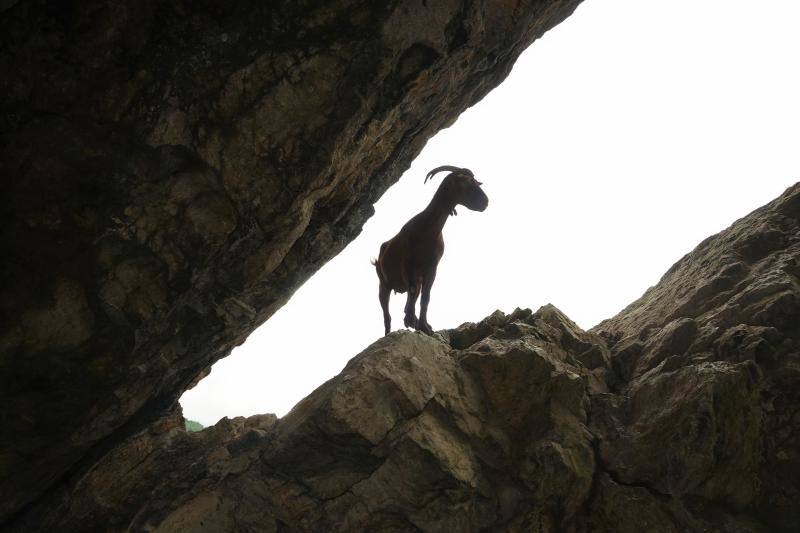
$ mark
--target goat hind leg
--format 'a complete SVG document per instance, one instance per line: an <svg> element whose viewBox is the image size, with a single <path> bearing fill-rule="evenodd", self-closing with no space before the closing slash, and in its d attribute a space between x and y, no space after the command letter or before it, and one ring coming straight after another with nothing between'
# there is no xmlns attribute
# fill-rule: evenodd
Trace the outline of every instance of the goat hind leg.
<svg viewBox="0 0 800 533"><path fill-rule="evenodd" d="M379 300L382 308L385 330L385 335L388 335L391 329L391 317L389 311L390 287L384 283L380 283L379 288Z"/></svg>
<svg viewBox="0 0 800 533"><path fill-rule="evenodd" d="M409 287L406 305L405 308L404 324L406 327L417 328L418 321L415 312L415 308L418 296L419 296L419 285L413 285Z"/></svg>

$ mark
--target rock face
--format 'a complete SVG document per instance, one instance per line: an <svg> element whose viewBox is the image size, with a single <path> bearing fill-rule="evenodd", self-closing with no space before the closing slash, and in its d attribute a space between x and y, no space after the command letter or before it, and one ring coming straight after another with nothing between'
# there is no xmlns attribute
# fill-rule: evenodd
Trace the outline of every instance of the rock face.
<svg viewBox="0 0 800 533"><path fill-rule="evenodd" d="M796 531L800 516L800 186L796 184L781 197L705 241L676 264L657 285L621 313L586 333L553 306L503 313L429 337L416 332L394 331L351 360L341 374L312 393L281 420L269 415L227 420L196 434L185 432L180 414L165 418L115 447L74 483L16 520L12 529L23 531L82 530L185 532L190 531L594 531L623 532L660 531Z"/></svg>
<svg viewBox="0 0 800 533"><path fill-rule="evenodd" d="M594 328L611 346L611 368L618 382L609 384L612 394L593 397L595 421L603 461L619 482L644 488L672 506L676 524L684 524L682 516L701 517L725 531L793 531L800 525L800 184L794 185L779 198L733 224L728 230L707 239L673 266L658 283L618 315Z"/></svg>
<svg viewBox="0 0 800 533"><path fill-rule="evenodd" d="M398 178L429 137L504 79L521 50L571 13L581 0L324 2L109 0L67 1L13 0L0 2L0 280L0 522L22 520L29 508L45 503L64 486L70 486L121 443L167 413L185 389L280 307L297 287L357 234L380 194Z"/></svg>

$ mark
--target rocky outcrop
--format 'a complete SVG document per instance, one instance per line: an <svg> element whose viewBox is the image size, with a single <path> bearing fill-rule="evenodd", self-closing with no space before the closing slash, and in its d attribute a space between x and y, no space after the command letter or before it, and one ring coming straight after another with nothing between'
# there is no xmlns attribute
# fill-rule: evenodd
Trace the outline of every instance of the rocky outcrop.
<svg viewBox="0 0 800 533"><path fill-rule="evenodd" d="M146 531L596 531L621 532L662 531L796 531L800 518L800 224L800 187L798 183L775 201L705 241L675 265L656 286L617 316L586 333L554 307L492 314L482 322L428 336L408 331L393 332L351 360L342 373L311 394L281 420L269 415L223 421L196 434L184 431L181 416L166 418L114 448L68 488L14 523L19 531L90 529Z"/></svg>
<svg viewBox="0 0 800 533"><path fill-rule="evenodd" d="M575 359L570 343L585 343L607 352L598 336L582 332L552 306L535 313L519 310L508 317L498 312L480 323L436 337L405 331L391 333L354 358L341 373L300 403L285 418L263 417L227 420L199 433L186 433L177 420L134 438L99 462L64 498L57 512L37 508L22 529L111 525L119 529L170 531L263 531L292 530L321 531L467 531L504 526L521 531L535 527L556 528L562 520L577 516L591 492L596 467L592 436L588 428L589 388L603 393L602 368L593 373ZM97 491L112 479L121 480L109 490Z"/></svg>
<svg viewBox="0 0 800 533"><path fill-rule="evenodd" d="M800 184L794 185L779 198L738 221L721 233L709 238L675 264L654 287L612 319L603 322L594 329L610 345L612 371L619 381L610 385L613 393L593 397L601 456L619 482L642 487L671 504L682 502L675 524L684 524L682 516L702 517L722 531L793 531L800 525Z"/></svg>
<svg viewBox="0 0 800 533"><path fill-rule="evenodd" d="M121 443L170 411L182 392L283 304L303 281L349 242L372 212L372 204L400 175L429 138L504 79L521 50L570 14L580 0L476 1L303 2L115 0L65 1L15 0L0 2L0 278L0 422L0 523L48 500L92 469Z"/></svg>

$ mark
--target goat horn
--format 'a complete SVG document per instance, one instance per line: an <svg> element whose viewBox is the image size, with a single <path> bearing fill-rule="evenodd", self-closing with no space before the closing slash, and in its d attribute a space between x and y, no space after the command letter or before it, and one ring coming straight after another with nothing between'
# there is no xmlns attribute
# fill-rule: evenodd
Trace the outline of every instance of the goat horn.
<svg viewBox="0 0 800 533"><path fill-rule="evenodd" d="M462 168L450 165L443 165L432 170L427 174L424 183L429 179L431 179L435 174L439 172L446 171L457 173L462 173L467 174L471 177L473 175L472 171L466 168Z"/></svg>

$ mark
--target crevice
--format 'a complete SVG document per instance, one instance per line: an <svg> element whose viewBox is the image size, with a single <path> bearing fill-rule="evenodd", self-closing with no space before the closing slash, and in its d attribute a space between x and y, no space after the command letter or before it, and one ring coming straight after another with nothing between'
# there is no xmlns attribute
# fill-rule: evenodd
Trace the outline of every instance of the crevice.
<svg viewBox="0 0 800 533"><path fill-rule="evenodd" d="M629 482L623 481L617 473L610 468L602 457L600 449L600 439L594 435L591 444L594 452L594 456L596 463L596 469L603 473L607 474L612 481L619 485L635 488L641 488L646 490L653 496L662 501L669 501L673 499L672 495L665 493L659 491L644 482Z"/></svg>
<svg viewBox="0 0 800 533"><path fill-rule="evenodd" d="M274 464L267 460L261 460L275 474L284 478L285 482L290 482L294 483L303 489L303 494L316 501L322 503L333 501L349 493L356 499L359 499L352 491L355 486L369 479L385 464L385 455L380 462L376 466L363 476L350 484L343 490L338 493L331 496L322 496L314 489L304 481L301 475L282 474L281 470ZM436 399L435 395L428 399L421 409L411 416L404 418L398 419L382 438L370 448L370 452L374 455L376 451L382 447L391 437L397 428L415 419L423 414L431 403ZM360 434L358 438L363 438Z"/></svg>

